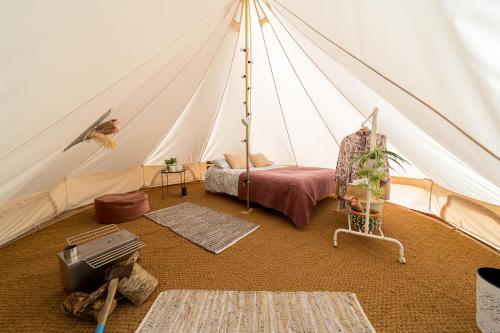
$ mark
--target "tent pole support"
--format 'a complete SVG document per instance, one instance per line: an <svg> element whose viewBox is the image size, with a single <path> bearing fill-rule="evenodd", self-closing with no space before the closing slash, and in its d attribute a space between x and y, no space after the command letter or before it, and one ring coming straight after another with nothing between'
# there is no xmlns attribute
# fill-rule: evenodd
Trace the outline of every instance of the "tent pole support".
<svg viewBox="0 0 500 333"><path fill-rule="evenodd" d="M249 66L251 62L249 58L249 41L250 37L249 24L250 17L249 12L249 0L244 0L245 14L245 50L244 48L245 56L245 116L242 121L245 126L245 143L246 165L246 179L244 185L246 188L246 202L247 210L241 213L247 214L251 213L252 209L250 205L250 163L249 159L250 147L250 129L251 123L250 100L249 92L250 88L249 83L250 83L249 76Z"/></svg>

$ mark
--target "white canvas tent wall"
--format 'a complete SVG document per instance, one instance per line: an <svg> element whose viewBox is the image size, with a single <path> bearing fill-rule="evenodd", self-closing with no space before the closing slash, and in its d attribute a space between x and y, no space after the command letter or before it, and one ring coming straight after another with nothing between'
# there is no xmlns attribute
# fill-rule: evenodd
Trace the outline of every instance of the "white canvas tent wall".
<svg viewBox="0 0 500 333"><path fill-rule="evenodd" d="M243 115L243 70L241 6L238 0L200 1L89 1L40 3L27 1L1 2L0 107L2 117L0 155L0 245L10 241L64 211L90 203L99 194L126 191L158 184L158 166L165 157L176 156L193 169L192 178L204 177L198 162L221 156L225 151L243 151L244 128L239 121ZM397 172L392 192L394 202L433 213L498 249L500 245L499 113L500 65L497 55L500 51L500 5L491 1L428 1L410 2L389 1L373 4L363 1L321 1L276 0L251 2L252 32L252 151L267 153L276 163L335 167L339 143L344 136L355 131L374 106L380 107L380 130L389 136L390 146L412 161L412 167ZM124 128L114 137L118 143L117 151L109 152L91 143L82 143L63 153L67 145L110 107Z"/></svg>

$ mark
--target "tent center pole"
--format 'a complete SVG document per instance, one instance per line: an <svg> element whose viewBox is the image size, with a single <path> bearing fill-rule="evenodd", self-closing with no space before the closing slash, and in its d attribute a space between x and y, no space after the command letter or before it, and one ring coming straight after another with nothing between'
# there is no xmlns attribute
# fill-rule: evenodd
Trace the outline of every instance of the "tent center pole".
<svg viewBox="0 0 500 333"><path fill-rule="evenodd" d="M250 31L249 26L250 22L249 7L249 0L244 0L245 14L245 46L244 50L245 54L245 103L244 101L245 109L245 117L241 120L245 126L245 140L246 168L246 179L244 183L246 192L246 202L247 210L241 213L248 214L253 210L250 206L250 163L249 159L250 147L250 129L251 123L250 100L250 79L249 77L250 73L249 68L251 61L249 57L250 37Z"/></svg>

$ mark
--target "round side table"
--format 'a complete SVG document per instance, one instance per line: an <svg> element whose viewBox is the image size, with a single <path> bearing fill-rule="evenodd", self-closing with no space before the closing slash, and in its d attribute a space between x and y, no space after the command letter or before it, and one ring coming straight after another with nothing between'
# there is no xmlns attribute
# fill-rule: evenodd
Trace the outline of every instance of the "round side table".
<svg viewBox="0 0 500 333"><path fill-rule="evenodd" d="M166 175L166 179L167 193L168 193L169 178L169 174L179 174L180 179L181 181L180 186L181 184L181 194L183 197L187 195L186 180L186 170L184 167L182 170L170 171L167 169L162 169L160 173L161 173L161 180L162 186L161 184L162 192L162 199L164 199L164 185L165 187L164 179L164 175Z"/></svg>

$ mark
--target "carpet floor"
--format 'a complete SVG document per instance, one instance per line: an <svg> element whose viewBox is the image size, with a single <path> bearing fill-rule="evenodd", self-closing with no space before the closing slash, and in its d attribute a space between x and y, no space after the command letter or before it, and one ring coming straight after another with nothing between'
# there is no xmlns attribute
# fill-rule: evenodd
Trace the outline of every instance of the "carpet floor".
<svg viewBox="0 0 500 333"><path fill-rule="evenodd" d="M206 193L202 183L189 183L188 187L189 195L184 199L178 196L179 187L172 187L167 198L162 201L160 188L148 190L152 210L188 201L239 217L261 226L260 228L220 254L213 254L144 217L119 226L138 234L147 245L141 252L141 265L159 280L158 288L146 303L138 308L128 304L120 304L108 321L106 332L134 332L156 297L163 290L178 289L297 291L327 291L354 292L377 332L478 332L475 323L475 269L481 266L500 266L500 257L495 253L436 220L395 205L387 204L384 210L384 234L401 240L405 246L407 265L398 264L397 245L344 234L340 235L338 248L332 248L333 230L347 226L344 213L335 213L335 200L328 198L318 204L308 225L302 229L296 229L281 213L258 207L248 217L241 214L244 203L227 196ZM65 294L60 286L56 252L63 248L67 237L100 226L93 221L93 209L87 209L19 240L0 249L0 332L92 332L92 325L67 318L60 312L60 304Z"/></svg>

